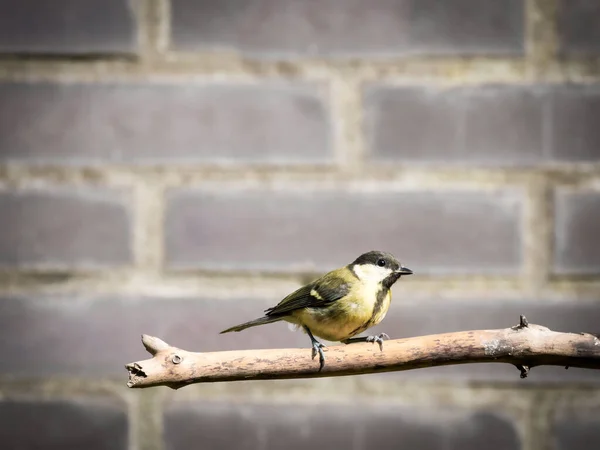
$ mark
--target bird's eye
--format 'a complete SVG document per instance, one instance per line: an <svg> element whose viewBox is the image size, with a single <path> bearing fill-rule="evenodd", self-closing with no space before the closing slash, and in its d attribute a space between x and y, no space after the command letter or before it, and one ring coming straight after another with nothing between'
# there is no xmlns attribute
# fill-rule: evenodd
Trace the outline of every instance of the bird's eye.
<svg viewBox="0 0 600 450"><path fill-rule="evenodd" d="M386 265L386 261L384 259L380 259L377 261L377 265L381 267L384 267Z"/></svg>

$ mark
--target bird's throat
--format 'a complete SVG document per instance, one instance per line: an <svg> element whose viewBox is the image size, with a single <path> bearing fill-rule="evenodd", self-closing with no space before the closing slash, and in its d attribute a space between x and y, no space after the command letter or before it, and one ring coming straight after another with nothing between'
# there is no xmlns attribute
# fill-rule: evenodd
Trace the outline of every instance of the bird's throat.
<svg viewBox="0 0 600 450"><path fill-rule="evenodd" d="M396 281L400 278L402 274L397 272L393 272L393 273L386 277L382 282L382 284L385 289L390 289Z"/></svg>

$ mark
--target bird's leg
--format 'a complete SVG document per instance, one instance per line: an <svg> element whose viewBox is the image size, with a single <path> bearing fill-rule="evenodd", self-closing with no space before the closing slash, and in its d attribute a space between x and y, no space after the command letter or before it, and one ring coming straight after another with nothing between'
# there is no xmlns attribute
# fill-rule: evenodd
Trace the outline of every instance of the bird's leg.
<svg viewBox="0 0 600 450"><path fill-rule="evenodd" d="M376 336L368 336L352 338L349 338L341 342L345 344L357 343L358 342L368 342L375 343L379 344L380 350L381 352L383 349L383 339L389 339L389 337L386 333L382 333Z"/></svg>
<svg viewBox="0 0 600 450"><path fill-rule="evenodd" d="M323 350L326 346L318 341L317 341L308 327L304 326L304 328L311 340L312 346L312 359L316 358L317 353L319 354L319 358L320 366L319 371L321 371L324 366L325 360Z"/></svg>

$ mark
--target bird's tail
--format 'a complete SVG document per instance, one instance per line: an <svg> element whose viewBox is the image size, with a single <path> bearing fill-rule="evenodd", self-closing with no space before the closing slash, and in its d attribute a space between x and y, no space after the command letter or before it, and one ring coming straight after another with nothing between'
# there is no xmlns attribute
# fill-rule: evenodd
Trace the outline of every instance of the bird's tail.
<svg viewBox="0 0 600 450"><path fill-rule="evenodd" d="M264 317L240 324L236 326L227 329L220 332L220 334L231 332L238 332L251 327L267 324L275 322L282 320L282 317L274 317L264 316Z"/></svg>

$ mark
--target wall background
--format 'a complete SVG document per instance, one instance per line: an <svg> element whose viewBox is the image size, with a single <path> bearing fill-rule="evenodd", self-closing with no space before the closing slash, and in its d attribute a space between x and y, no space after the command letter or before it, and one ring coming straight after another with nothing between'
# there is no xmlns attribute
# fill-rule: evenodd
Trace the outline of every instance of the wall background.
<svg viewBox="0 0 600 450"><path fill-rule="evenodd" d="M140 391L126 390L125 363L146 357L138 336L149 332L183 348L202 351L289 346L308 347L308 338L277 324L219 337L218 330L253 317L319 272L345 264L364 251L376 248L392 251L416 274L395 286L393 308L377 330L398 337L468 329L512 326L525 313L530 321L564 331L600 332L600 2L592 0L319 1L57 0L50 2L1 0L0 5L0 439L7 448L167 449L202 448L366 448L578 450L600 441L600 377L592 371L537 368L523 381L514 367L481 365L421 370L403 373L307 381L235 383Z"/></svg>

